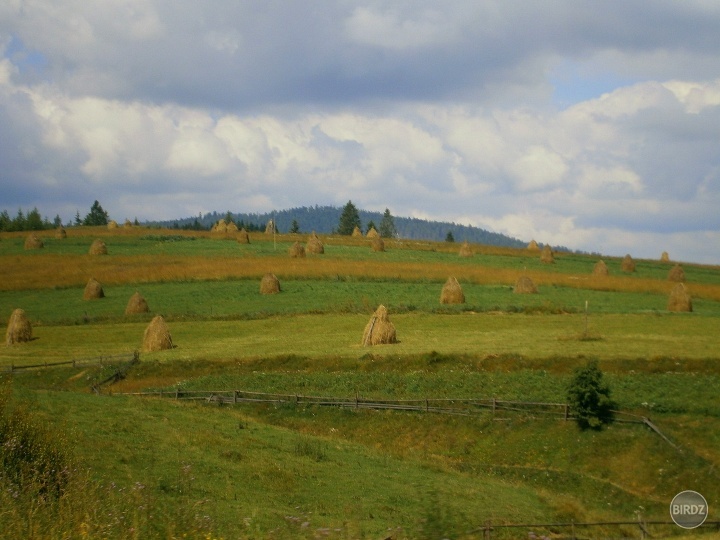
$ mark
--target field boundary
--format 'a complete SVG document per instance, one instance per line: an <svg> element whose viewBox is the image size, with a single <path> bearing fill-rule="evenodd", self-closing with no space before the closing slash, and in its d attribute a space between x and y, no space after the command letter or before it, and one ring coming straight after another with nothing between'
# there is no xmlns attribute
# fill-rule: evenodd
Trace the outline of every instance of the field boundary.
<svg viewBox="0 0 720 540"><path fill-rule="evenodd" d="M42 369L66 366L76 367L83 366L102 366L119 362L127 362L135 359L137 352L112 355L103 355L87 358L82 358L56 362L45 362L40 364L20 365L11 364L0 368L0 372L6 372L11 373L35 369Z"/></svg>
<svg viewBox="0 0 720 540"><path fill-rule="evenodd" d="M498 412L504 411L556 418L568 421L576 418L571 412L569 404L563 403L511 401L494 398L477 399L455 398L427 398L394 400L388 399L364 399L357 394L353 397L333 397L311 396L299 394L281 394L245 391L241 390L184 390L177 388L173 390L150 391L112 394L122 396L155 397L211 403L219 405L235 405L245 403L261 403L278 405L336 407L354 409L388 410L445 414L463 416L474 416L490 411L494 417ZM615 422L641 424L646 426L676 450L682 452L680 448L661 432L659 428L646 417L622 411L613 411L615 415Z"/></svg>

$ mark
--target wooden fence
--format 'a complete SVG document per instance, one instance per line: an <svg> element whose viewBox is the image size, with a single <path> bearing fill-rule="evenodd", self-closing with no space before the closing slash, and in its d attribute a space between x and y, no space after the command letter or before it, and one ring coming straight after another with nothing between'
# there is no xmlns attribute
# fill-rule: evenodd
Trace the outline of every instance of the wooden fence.
<svg viewBox="0 0 720 540"><path fill-rule="evenodd" d="M597 529L601 528L607 531L608 529L625 530L637 528L638 537L642 539L651 538L665 538L675 536L678 527L672 520L648 520L638 517L637 521L577 522L563 523L507 524L493 524L488 521L482 526L468 532L469 534L476 533L482 533L485 539L490 540L496 532L498 536L507 537L503 531L518 531L512 534L513 537L534 539L541 540L546 539L559 540L563 539L574 540L578 539L578 530ZM694 531L700 534L704 532L720 531L720 521L706 521ZM587 532L579 534L580 538L587 538ZM520 533L522 530L528 531L524 534ZM621 538L627 538L626 534ZM607 537L604 533L603 537Z"/></svg>
<svg viewBox="0 0 720 540"><path fill-rule="evenodd" d="M65 361L53 362L47 362L36 364L3 366L0 370L11 373L35 369L44 369L65 366L78 367L114 364L120 362L127 362L132 360L138 353L126 353L124 354L99 356L95 357L75 359Z"/></svg>
<svg viewBox="0 0 720 540"><path fill-rule="evenodd" d="M358 409L409 411L467 416L473 416L489 412L494 416L503 411L570 420L575 418L572 414L568 404L560 403L512 401L495 399L429 398L392 400L384 399L363 399L357 394L353 397L327 397L296 394L281 394L232 390L188 390L177 388L173 390L150 391L130 393L119 393L114 395L154 397L232 405L246 403L262 403L280 405L305 406L322 406ZM621 411L614 411L616 422L625 423L644 424L680 453L683 451L665 435L647 417Z"/></svg>

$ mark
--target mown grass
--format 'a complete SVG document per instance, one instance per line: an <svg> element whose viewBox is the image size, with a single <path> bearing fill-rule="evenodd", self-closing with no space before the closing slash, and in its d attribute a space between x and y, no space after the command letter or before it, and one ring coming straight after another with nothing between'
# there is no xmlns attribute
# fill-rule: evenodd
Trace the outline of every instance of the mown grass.
<svg viewBox="0 0 720 540"><path fill-rule="evenodd" d="M107 494L100 509L125 522L136 520L146 535L214 534L226 537L477 538L484 522L615 520L665 516L669 499L682 489L698 489L715 508L719 503L720 419L716 396L720 381L717 328L720 312L720 272L716 266L684 265L696 312L674 315L666 311L669 265L641 260L633 276L619 273L619 259L606 259L612 275L606 279L589 276L597 257L558 253L555 265L544 265L528 251L475 246L474 258L458 258L456 244L389 241L387 253L372 254L365 240L323 236L327 254L299 260L287 258L289 244L305 237L253 235L250 246L240 246L230 237L181 231L75 229L64 242L48 236L44 251L23 251L21 234L4 235L0 244L0 311L8 316L15 307L25 308L34 324L34 341L0 349L0 368L130 352L138 349L149 317L158 312L167 317L176 349L144 355L123 380L104 388L114 396L92 396L89 386L107 378L116 366L44 369L1 374L36 412L76 440L78 455L100 485L76 505ZM682 455L643 425L615 424L600 432L580 432L572 422L506 414L451 418L420 414L263 406L224 407L122 397L117 393L151 388L242 389L268 392L389 398L455 397L561 401L572 369L590 358L598 358L620 407L652 418L683 451ZM360 346L363 327L379 302L388 306L400 343L370 348ZM468 302L462 306L440 306L440 287L450 274L460 279ZM152 314L124 317L124 305L136 289L148 299ZM284 290L280 295L260 296L259 277L269 270L280 276ZM539 295L513 295L510 288L520 274L529 274L540 288ZM83 302L82 289L90 276L101 280L108 298ZM105 238L111 255L93 258L85 253L94 236ZM76 525L88 520L66 509L59 510L76 536L84 534ZM606 536L637 534L633 528L600 532ZM132 537L120 525L105 537ZM157 511L168 517L152 528L150 516ZM7 524L26 524L19 512ZM12 507L25 512L29 499Z"/></svg>

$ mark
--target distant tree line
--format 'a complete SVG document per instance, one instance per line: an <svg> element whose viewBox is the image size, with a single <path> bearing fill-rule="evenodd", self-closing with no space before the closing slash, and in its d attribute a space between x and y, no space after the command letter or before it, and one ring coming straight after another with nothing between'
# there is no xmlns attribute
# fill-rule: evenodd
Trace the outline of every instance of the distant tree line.
<svg viewBox="0 0 720 540"><path fill-rule="evenodd" d="M25 211L18 209L16 216L11 218L7 210L0 211L0 231L10 232L19 231L35 231L53 229L62 226L62 220L58 214L52 222L46 217L43 218L36 207L29 211ZM73 222L68 222L66 226L78 226L85 225L90 226L103 225L107 225L109 221L108 213L103 209L99 202L95 200L88 213L84 218L81 218L78 210Z"/></svg>

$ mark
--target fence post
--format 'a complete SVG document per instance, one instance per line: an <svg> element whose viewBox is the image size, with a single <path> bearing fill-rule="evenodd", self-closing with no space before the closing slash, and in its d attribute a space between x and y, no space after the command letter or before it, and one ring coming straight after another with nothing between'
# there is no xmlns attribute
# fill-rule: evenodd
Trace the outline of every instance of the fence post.
<svg viewBox="0 0 720 540"><path fill-rule="evenodd" d="M358 391L356 391L355 406L356 409L358 409L359 405L359 396Z"/></svg>
<svg viewBox="0 0 720 540"><path fill-rule="evenodd" d="M493 415L495 415L496 409L496 399L494 396L492 399L492 411Z"/></svg>
<svg viewBox="0 0 720 540"><path fill-rule="evenodd" d="M175 399L178 400L179 398L179 388L176 388L175 395Z"/></svg>
<svg viewBox="0 0 720 540"><path fill-rule="evenodd" d="M238 401L238 391L236 390L234 390L233 397L233 403L235 403L235 405Z"/></svg>
<svg viewBox="0 0 720 540"><path fill-rule="evenodd" d="M429 401L427 397L425 400L425 411L428 412L429 412Z"/></svg>
<svg viewBox="0 0 720 540"><path fill-rule="evenodd" d="M564 419L566 422L569 418L569 406L570 405L566 404L564 406Z"/></svg>
<svg viewBox="0 0 720 540"><path fill-rule="evenodd" d="M491 538L491 524L489 520L486 523L485 531L485 535L484 535L486 540L490 540Z"/></svg>

